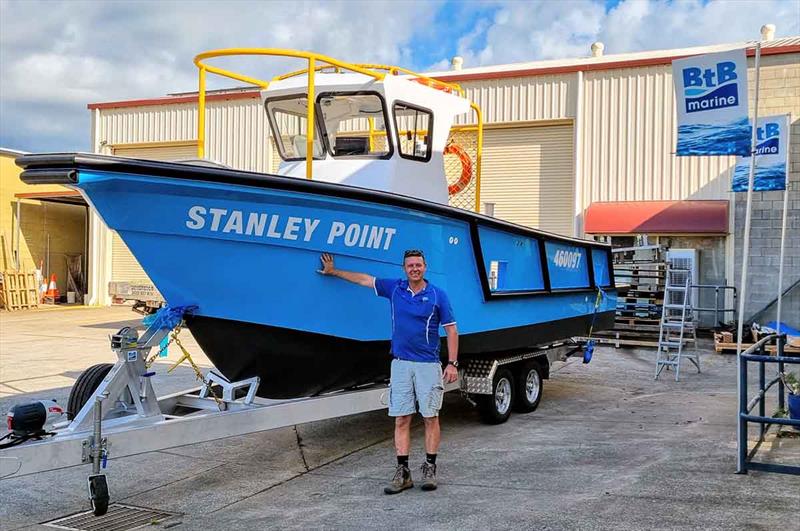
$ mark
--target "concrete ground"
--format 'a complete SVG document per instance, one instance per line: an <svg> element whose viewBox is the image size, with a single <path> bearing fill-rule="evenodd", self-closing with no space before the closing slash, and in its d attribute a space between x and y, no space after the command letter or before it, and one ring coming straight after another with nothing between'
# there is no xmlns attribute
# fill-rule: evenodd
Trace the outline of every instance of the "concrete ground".
<svg viewBox="0 0 800 531"><path fill-rule="evenodd" d="M589 366L577 360L555 366L538 411L513 417L501 426L483 426L470 406L451 392L443 410L443 443L440 452L440 488L432 493L415 489L390 497L381 492L393 469L392 422L380 411L109 461L108 472L113 502L180 513L167 524L179 529L341 528L345 529L418 527L428 529L524 528L531 529L796 529L800 494L800 477L765 473L735 474L736 358L704 350L702 375L688 368L678 384L667 375L653 382L653 352L600 348ZM56 398L65 405L69 387L82 369L99 362L112 361L107 335L138 320L129 309L116 307L0 314L0 410L32 398ZM0 481L0 527L5 530L42 528L39 523L87 509L85 486L88 465ZM800 464L800 438L771 438L757 456L762 460ZM172 376L163 375L167 363L158 363L155 384L161 394L195 385L191 371L182 367ZM416 474L423 458L421 425L415 425L412 463ZM203 367L210 366L191 339L184 342Z"/></svg>

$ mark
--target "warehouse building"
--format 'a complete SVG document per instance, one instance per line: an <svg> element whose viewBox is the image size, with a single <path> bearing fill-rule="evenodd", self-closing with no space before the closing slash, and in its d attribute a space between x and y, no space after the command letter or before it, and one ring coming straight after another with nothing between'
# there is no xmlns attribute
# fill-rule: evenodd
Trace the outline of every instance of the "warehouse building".
<svg viewBox="0 0 800 531"><path fill-rule="evenodd" d="M24 152L4 148L0 148L0 247L0 272L13 271L40 271L41 275L49 279L51 275L55 275L55 284L63 302L71 301L79 303L84 301L88 269L86 260L89 245L87 224L89 218L88 207L78 192L56 185L27 185L19 179L21 170L13 161Z"/></svg>
<svg viewBox="0 0 800 531"><path fill-rule="evenodd" d="M754 91L753 42L605 56L602 43L595 43L586 58L467 68L455 57L452 70L427 75L460 84L483 111L485 127L480 210L490 215L561 234L603 238L624 245L644 236L672 247L699 249L700 282L733 285L740 274L744 195L729 192L735 157L675 157L676 122L671 60L681 57L746 46L749 59L751 110ZM195 156L197 94L178 94L154 99L90 104L93 148L98 153L176 161ZM759 114L791 114L790 209L784 286L789 287L800 279L800 76L800 37L773 39L774 27L763 27ZM267 121L255 89L237 89L210 93L207 99L206 157L235 168L263 172L276 172L280 159L270 140ZM777 269L782 192L762 192L755 195L751 272L753 281L746 313L748 317L768 309L776 295L774 279ZM90 292L97 303L108 303L105 287L112 280L146 281L146 277L121 240L95 220L89 223L94 257L100 261L90 280ZM800 305L789 305L789 323L800 320ZM468 130L458 133L466 143L474 133Z"/></svg>

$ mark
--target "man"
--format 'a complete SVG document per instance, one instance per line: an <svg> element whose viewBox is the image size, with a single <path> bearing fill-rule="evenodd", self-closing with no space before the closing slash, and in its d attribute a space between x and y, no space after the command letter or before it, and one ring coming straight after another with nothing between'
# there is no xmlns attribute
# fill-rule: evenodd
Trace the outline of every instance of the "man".
<svg viewBox="0 0 800 531"><path fill-rule="evenodd" d="M424 254L418 250L405 251L403 263L406 279L377 279L369 274L336 270L332 255L322 254L320 274L333 276L373 289L377 295L389 299L391 303L392 319L391 353L393 357L390 376L389 415L395 418L394 439L397 457L397 464L393 480L383 491L387 494L395 494L414 487L408 464L410 445L410 427L417 403L424 420L426 459L421 468L423 477L422 490L433 490L437 489L436 460L440 438L440 426L438 416L442 403L444 389L443 382L451 383L457 379L458 332L450 303L445 292L425 280L426 265ZM439 354L440 343L438 331L440 325L445 328L449 360L443 374Z"/></svg>

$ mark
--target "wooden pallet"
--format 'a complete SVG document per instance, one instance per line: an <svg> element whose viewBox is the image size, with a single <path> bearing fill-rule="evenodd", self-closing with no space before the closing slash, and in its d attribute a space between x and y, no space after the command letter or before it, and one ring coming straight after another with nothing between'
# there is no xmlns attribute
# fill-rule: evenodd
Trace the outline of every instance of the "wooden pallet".
<svg viewBox="0 0 800 531"><path fill-rule="evenodd" d="M620 286L618 289L618 295L626 297L651 298L658 298L663 299L664 289L648 289L640 289L630 286Z"/></svg>
<svg viewBox="0 0 800 531"><path fill-rule="evenodd" d="M624 346L658 347L659 331L657 327L655 330L646 331L619 330L615 329L596 332L596 336L602 343L613 345L618 348ZM693 337L683 337L684 346L695 341Z"/></svg>
<svg viewBox="0 0 800 531"><path fill-rule="evenodd" d="M715 351L718 353L728 352L735 353L737 348L737 342L729 343L719 342L715 341ZM783 351L787 355L800 355L800 348L795 347L785 346ZM775 354L777 351L777 345L766 345L765 350L771 354ZM753 343L742 343L742 352L754 344Z"/></svg>
<svg viewBox="0 0 800 531"><path fill-rule="evenodd" d="M608 331L634 332L653 333L658 334L660 330L660 323L644 324L629 324L627 322L615 322L614 327Z"/></svg>
<svg viewBox="0 0 800 531"><path fill-rule="evenodd" d="M630 326L645 325L651 325L660 326L660 318L650 318L634 317L618 315L615 318L615 324L622 324Z"/></svg>
<svg viewBox="0 0 800 531"><path fill-rule="evenodd" d="M623 309L617 308L615 314L615 320L620 320L624 322L624 320L652 321L659 322L660 320L659 312L649 311L645 309L639 310Z"/></svg>
<svg viewBox="0 0 800 531"><path fill-rule="evenodd" d="M3 271L2 293L3 303L6 309L12 311L23 309L27 309L38 308L39 304L38 286L35 273L22 271L10 270Z"/></svg>

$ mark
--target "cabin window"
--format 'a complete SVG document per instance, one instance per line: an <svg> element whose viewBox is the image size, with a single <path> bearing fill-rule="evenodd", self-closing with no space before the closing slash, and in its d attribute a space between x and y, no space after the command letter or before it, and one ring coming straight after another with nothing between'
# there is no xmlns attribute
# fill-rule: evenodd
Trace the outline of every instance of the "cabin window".
<svg viewBox="0 0 800 531"><path fill-rule="evenodd" d="M265 104L269 119L280 154L283 160L302 160L306 158L307 146L307 111L308 99L304 96L299 97L294 96L287 98L278 98L267 100ZM313 157L319 159L324 157L324 150L322 140L322 134L318 122L314 137L314 150Z"/></svg>
<svg viewBox="0 0 800 531"><path fill-rule="evenodd" d="M397 135L396 141L401 157L413 160L428 162L432 153L432 134L433 116L431 111L402 102L396 102L393 106L393 111Z"/></svg>
<svg viewBox="0 0 800 531"><path fill-rule="evenodd" d="M382 97L376 93L356 92L354 93L322 93L318 98L318 107L324 127L328 148L334 157L360 158L365 157L390 158L392 154L392 148L387 135L387 123L386 110Z"/></svg>

